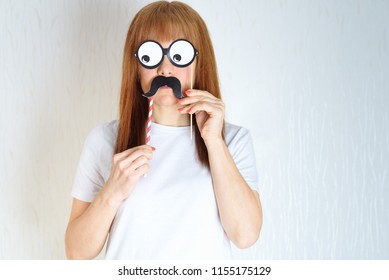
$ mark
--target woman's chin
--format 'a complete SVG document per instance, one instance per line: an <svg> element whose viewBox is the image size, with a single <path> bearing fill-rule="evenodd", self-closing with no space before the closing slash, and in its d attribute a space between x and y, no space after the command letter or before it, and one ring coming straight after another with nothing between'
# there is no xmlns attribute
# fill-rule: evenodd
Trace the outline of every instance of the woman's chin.
<svg viewBox="0 0 389 280"><path fill-rule="evenodd" d="M154 102L161 106L169 106L176 105L178 100L173 93L171 89L167 89L169 90L159 90L156 94L154 98Z"/></svg>

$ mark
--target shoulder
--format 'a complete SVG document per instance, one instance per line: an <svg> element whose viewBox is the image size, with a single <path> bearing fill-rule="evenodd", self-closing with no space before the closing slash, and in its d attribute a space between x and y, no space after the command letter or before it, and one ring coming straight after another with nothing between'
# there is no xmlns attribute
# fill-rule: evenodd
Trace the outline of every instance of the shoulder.
<svg viewBox="0 0 389 280"><path fill-rule="evenodd" d="M249 186L254 190L258 191L258 177L256 167L256 160L254 147L251 135L248 129L243 127L226 123L225 126L225 137L226 143L233 159L239 171Z"/></svg>
<svg viewBox="0 0 389 280"><path fill-rule="evenodd" d="M83 201L91 202L109 177L114 149L116 142L118 121L110 121L112 122L103 123L97 126L90 131L84 143L84 147L80 158L72 193L73 197Z"/></svg>
<svg viewBox="0 0 389 280"><path fill-rule="evenodd" d="M90 131L85 141L85 148L93 152L94 153L99 154L103 151L107 151L111 152L114 148L116 143L118 127L118 120L114 120L109 122L103 123L97 126Z"/></svg>
<svg viewBox="0 0 389 280"><path fill-rule="evenodd" d="M97 126L90 131L87 137L87 142L90 144L96 144L104 142L115 142L117 137L118 124L118 120L114 120L110 122L103 123Z"/></svg>
<svg viewBox="0 0 389 280"><path fill-rule="evenodd" d="M227 144L228 145L234 142L244 139L250 139L250 134L249 130L241 126L240 126L226 122L225 123L225 140Z"/></svg>

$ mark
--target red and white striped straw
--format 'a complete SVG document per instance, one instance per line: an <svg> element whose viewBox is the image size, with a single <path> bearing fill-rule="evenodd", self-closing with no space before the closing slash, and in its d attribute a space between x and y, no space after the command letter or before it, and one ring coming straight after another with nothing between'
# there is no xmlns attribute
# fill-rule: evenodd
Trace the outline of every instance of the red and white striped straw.
<svg viewBox="0 0 389 280"><path fill-rule="evenodd" d="M146 139L146 145L148 145L150 144L151 134L151 123L152 119L153 103L153 97L150 97L149 100L148 118L147 121Z"/></svg>

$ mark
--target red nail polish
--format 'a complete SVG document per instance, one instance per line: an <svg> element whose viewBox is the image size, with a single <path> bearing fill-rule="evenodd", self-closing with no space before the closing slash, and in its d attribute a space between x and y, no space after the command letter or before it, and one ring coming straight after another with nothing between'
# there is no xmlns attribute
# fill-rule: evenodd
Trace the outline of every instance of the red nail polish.
<svg viewBox="0 0 389 280"><path fill-rule="evenodd" d="M185 108L178 108L179 111L181 111Z"/></svg>
<svg viewBox="0 0 389 280"><path fill-rule="evenodd" d="M151 146L153 152L154 151L157 149L155 147Z"/></svg>
<svg viewBox="0 0 389 280"><path fill-rule="evenodd" d="M189 94L190 96L191 92L190 90L186 90L185 92L188 96Z"/></svg>

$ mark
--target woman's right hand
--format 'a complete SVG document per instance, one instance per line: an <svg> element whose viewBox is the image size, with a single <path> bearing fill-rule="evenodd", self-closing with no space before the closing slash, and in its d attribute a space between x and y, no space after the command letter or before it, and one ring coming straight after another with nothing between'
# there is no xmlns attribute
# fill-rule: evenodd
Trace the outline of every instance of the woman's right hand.
<svg viewBox="0 0 389 280"><path fill-rule="evenodd" d="M113 202L119 203L129 197L135 188L140 178L149 172L149 166L148 161L152 159L152 154L155 149L154 147L147 145L142 145L124 151L113 156L111 174L104 187L104 189L110 196Z"/></svg>

